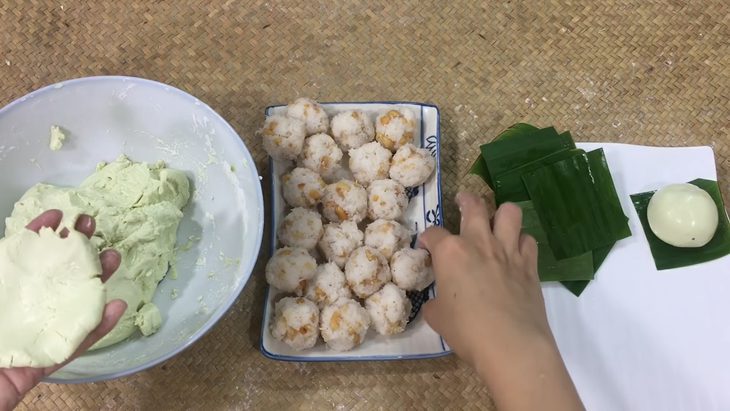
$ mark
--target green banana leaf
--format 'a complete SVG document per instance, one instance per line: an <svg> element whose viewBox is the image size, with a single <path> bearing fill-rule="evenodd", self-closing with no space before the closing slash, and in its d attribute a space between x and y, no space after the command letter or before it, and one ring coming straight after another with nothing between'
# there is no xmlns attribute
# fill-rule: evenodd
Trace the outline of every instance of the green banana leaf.
<svg viewBox="0 0 730 411"><path fill-rule="evenodd" d="M556 281L589 280L594 278L594 264L592 252L587 252L576 257L559 260L556 259L547 240L547 235L543 229L538 216L531 201L525 201L516 203L522 210L523 218L522 227L522 231L534 237L538 245L538 272L541 281Z"/></svg>
<svg viewBox="0 0 730 411"><path fill-rule="evenodd" d="M600 267L605 260L608 255L613 247L613 243L612 245L605 247L600 248L593 251L593 268L594 276L596 275ZM576 296L580 296L587 286L590 280L582 280L580 281L560 281L564 286Z"/></svg>
<svg viewBox="0 0 730 411"><path fill-rule="evenodd" d="M660 240L653 232L648 224L647 213L647 208L654 191L631 195L634 206L638 214L645 234L657 269L662 270L683 267L703 263L723 257L730 254L730 224L719 187L716 181L699 179L688 182L708 192L716 204L719 215L719 222L717 230L711 241L703 247L695 248L682 248L673 246Z"/></svg>
<svg viewBox="0 0 730 411"><path fill-rule="evenodd" d="M529 124L523 123L516 123L499 134L493 141L497 141L520 135L528 134L537 131L538 128ZM490 174L485 161L480 152L480 154L472 165L469 171L470 174L474 174L479 176L487 183L490 188L493 188L492 177Z"/></svg>
<svg viewBox="0 0 730 411"><path fill-rule="evenodd" d="M521 165L496 176L494 180L495 201L498 206L505 202L515 202L526 201L530 199L527 189L522 179L523 174L531 172L550 164L570 157L577 154L585 153L585 151L578 149L566 149L557 151L540 158Z"/></svg>
<svg viewBox="0 0 730 411"><path fill-rule="evenodd" d="M561 150L575 148L575 144L568 135L559 135L552 126L529 133L517 134L513 136L492 142L481 146L481 154L487 166L490 179L513 168ZM494 189L493 183L490 187Z"/></svg>
<svg viewBox="0 0 730 411"><path fill-rule="evenodd" d="M627 217L623 213L602 149L590 153L578 154L523 175L523 179L554 254L558 260L577 256L612 244L631 235Z"/></svg>
<svg viewBox="0 0 730 411"><path fill-rule="evenodd" d="M576 297L581 295L581 294L586 288L590 281L586 280L580 281L562 281L561 284L566 287L569 291L575 295Z"/></svg>

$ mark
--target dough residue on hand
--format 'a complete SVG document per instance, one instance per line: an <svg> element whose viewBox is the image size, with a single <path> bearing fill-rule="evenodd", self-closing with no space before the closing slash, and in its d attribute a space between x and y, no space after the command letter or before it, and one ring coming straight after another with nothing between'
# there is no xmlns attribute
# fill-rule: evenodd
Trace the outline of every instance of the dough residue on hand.
<svg viewBox="0 0 730 411"><path fill-rule="evenodd" d="M91 349L99 348L111 345L127 338L141 325L148 334L154 332L159 326L150 315L153 305L152 300L159 282L164 278L174 253L177 229L183 215L181 210L186 204L190 196L189 181L182 171L166 168L163 162L151 165L131 161L125 156L120 156L116 161L102 165L77 188L59 187L47 184L37 184L25 193L15 206L11 216L6 221L6 236L24 229L25 225L43 211L53 208L63 210L64 216L63 225L72 227L79 214L87 214L96 218L96 231L91 240L98 251L113 248L120 252L122 259L120 267L107 283L107 301L121 299L127 302L128 307L116 327Z"/></svg>
<svg viewBox="0 0 730 411"><path fill-rule="evenodd" d="M0 329L2 333L0 340L0 367L45 367L61 363L70 357L89 333L100 323L106 300L104 286L99 278L102 271L97 250L84 234L71 230L64 240L50 228L43 228L37 233L23 229L0 240Z"/></svg>

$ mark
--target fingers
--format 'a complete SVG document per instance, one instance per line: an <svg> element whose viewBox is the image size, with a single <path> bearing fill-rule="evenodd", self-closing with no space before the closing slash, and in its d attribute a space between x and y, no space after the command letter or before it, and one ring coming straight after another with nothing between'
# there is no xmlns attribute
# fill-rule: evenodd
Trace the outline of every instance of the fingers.
<svg viewBox="0 0 730 411"><path fill-rule="evenodd" d="M456 202L459 207L461 214L461 222L460 235L474 241L481 242L489 242L492 237L486 204L483 199L473 194L472 193L457 193Z"/></svg>
<svg viewBox="0 0 730 411"><path fill-rule="evenodd" d="M121 262L121 258L120 253L113 249L109 249L104 251L100 255L100 260L102 268L102 273L101 278L102 282L106 282L111 276L118 268Z"/></svg>
<svg viewBox="0 0 730 411"><path fill-rule="evenodd" d="M37 217L25 226L26 228L37 233L41 228L46 227L50 227L55 231L59 226L63 216L63 213L59 210L55 209L51 209L44 212Z"/></svg>
<svg viewBox="0 0 730 411"><path fill-rule="evenodd" d="M439 313L436 300L434 299L428 301L423 305L421 309L424 315L424 318L431 328L437 333L441 336L440 327L441 329L441 324L438 318Z"/></svg>
<svg viewBox="0 0 730 411"><path fill-rule="evenodd" d="M503 203L498 209L495 215L494 222L494 235L501 243L507 253L517 252L519 249L519 243L522 225L522 212L519 206L512 203Z"/></svg>
<svg viewBox="0 0 730 411"><path fill-rule="evenodd" d="M95 231L95 227L96 227L94 218L90 216L85 214L81 214L77 219L74 228L78 231L84 234L89 238L93 235Z"/></svg>
<svg viewBox="0 0 730 411"><path fill-rule="evenodd" d="M521 234L519 242L519 251L522 256L527 260L529 273L538 276L538 247L537 243L533 237L527 234Z"/></svg>
<svg viewBox="0 0 730 411"><path fill-rule="evenodd" d="M79 346L72 356L68 360L61 364L45 369L45 375L47 376L69 363L89 349L93 345L114 328L125 311L127 307L126 301L116 299L107 303L104 309L101 322L86 338Z"/></svg>
<svg viewBox="0 0 730 411"><path fill-rule="evenodd" d="M417 242L420 247L424 248L430 252L432 256L440 243L446 238L452 235L449 231L441 227L433 226L425 230L418 238Z"/></svg>

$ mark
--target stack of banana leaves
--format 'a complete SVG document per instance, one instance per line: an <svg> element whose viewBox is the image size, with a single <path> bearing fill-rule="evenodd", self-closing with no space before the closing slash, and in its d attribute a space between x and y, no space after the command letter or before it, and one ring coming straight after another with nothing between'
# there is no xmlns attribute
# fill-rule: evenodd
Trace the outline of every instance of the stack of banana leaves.
<svg viewBox="0 0 730 411"><path fill-rule="evenodd" d="M587 152L577 148L569 132L559 133L552 127L541 129L528 124L519 123L504 131L491 142L480 146L480 154L469 172L480 176L494 191L496 203L512 202L520 206L523 212L523 231L536 239L539 250L538 272L541 281L559 281L576 296L580 295L594 277L616 242L631 235L628 220L622 209L607 162L602 149Z"/></svg>

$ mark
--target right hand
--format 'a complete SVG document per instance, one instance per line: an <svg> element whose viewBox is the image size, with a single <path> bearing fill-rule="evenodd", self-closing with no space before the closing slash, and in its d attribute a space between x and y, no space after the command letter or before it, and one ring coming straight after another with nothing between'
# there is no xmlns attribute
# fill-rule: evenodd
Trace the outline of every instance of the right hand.
<svg viewBox="0 0 730 411"><path fill-rule="evenodd" d="M557 409L581 409L580 401L563 364L548 323L537 271L537 244L532 237L521 233L521 210L517 205L506 203L497 210L492 229L485 202L475 195L460 193L456 200L462 215L460 235L453 235L443 228L431 227L419 237L419 243L431 253L436 279L438 296L423 306L425 319L446 341L456 354L475 368L488 386L500 409L550 409L551 404ZM564 394L554 402L548 401L553 395Z"/></svg>

